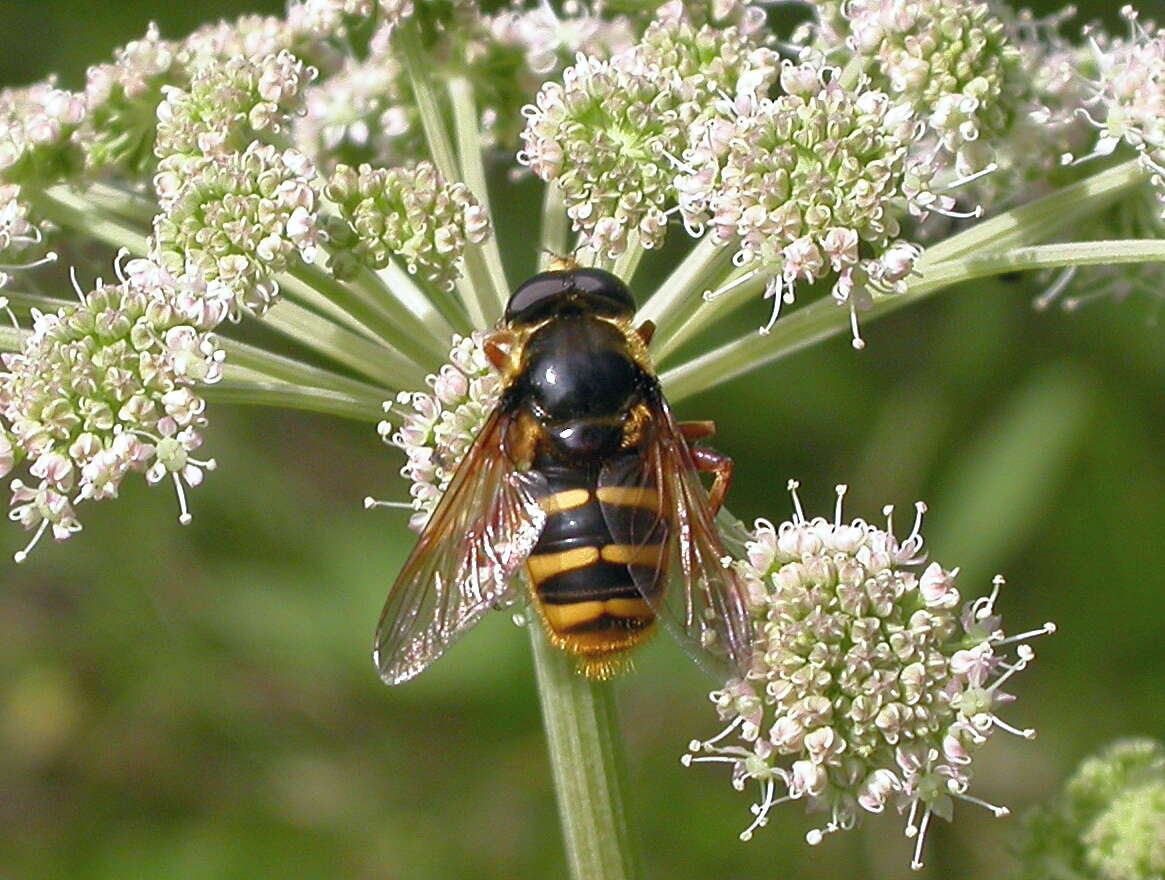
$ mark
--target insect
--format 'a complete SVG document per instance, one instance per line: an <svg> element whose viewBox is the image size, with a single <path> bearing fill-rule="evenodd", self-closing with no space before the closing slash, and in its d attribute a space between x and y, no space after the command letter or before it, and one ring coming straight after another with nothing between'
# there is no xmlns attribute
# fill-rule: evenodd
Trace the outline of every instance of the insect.
<svg viewBox="0 0 1165 880"><path fill-rule="evenodd" d="M660 618L698 659L745 668L750 625L742 587L729 565L713 521L731 481L732 459L688 442L714 433L712 422L677 423L662 393L646 350L655 327L649 322L633 327L635 304L629 289L613 274L564 262L522 284L510 298L501 325L484 343L485 354L501 375L501 396L459 466L389 594L376 633L374 660L384 681L395 685L418 675L491 608L513 599L515 575L524 564L534 606L552 644L574 656L579 671L590 678L607 679L626 665L628 652L647 638ZM714 475L710 492L700 482L701 471Z"/></svg>

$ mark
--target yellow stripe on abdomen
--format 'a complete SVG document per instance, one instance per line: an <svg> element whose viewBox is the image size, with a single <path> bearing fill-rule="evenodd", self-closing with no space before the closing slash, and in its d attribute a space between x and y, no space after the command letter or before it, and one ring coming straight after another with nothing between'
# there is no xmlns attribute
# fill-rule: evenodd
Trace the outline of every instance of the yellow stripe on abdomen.
<svg viewBox="0 0 1165 880"><path fill-rule="evenodd" d="M531 555L526 563L532 581L536 585L557 575L594 564L600 560L600 550L595 547L580 547L564 551Z"/></svg>
<svg viewBox="0 0 1165 880"><path fill-rule="evenodd" d="M660 506L660 499L658 491L652 488L636 487L605 486L598 489L596 493L598 500L602 503L614 506L637 507L658 511Z"/></svg>
<svg viewBox="0 0 1165 880"><path fill-rule="evenodd" d="M601 556L604 561L617 564L628 565L638 565L652 567L659 567L664 548L663 544L647 544L639 546L627 544L610 544L603 547L601 551Z"/></svg>
<svg viewBox="0 0 1165 880"><path fill-rule="evenodd" d="M550 516L581 507L589 502L592 494L586 489L577 488L558 492L541 499L539 503L545 513Z"/></svg>
<svg viewBox="0 0 1165 880"><path fill-rule="evenodd" d="M550 627L555 633L565 634L574 629L598 622L605 616L622 619L650 621L655 616L649 605L642 599L624 599L591 600L562 604L542 604L541 611Z"/></svg>

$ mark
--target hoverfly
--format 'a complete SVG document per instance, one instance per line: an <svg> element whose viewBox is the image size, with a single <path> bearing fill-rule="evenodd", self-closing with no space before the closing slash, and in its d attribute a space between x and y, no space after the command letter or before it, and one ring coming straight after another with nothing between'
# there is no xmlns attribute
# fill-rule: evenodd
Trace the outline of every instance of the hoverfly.
<svg viewBox="0 0 1165 880"><path fill-rule="evenodd" d="M647 638L659 617L698 659L714 658L745 669L750 628L743 590L727 560L713 520L731 481L732 459L688 442L714 433L713 422L677 423L662 393L647 351L654 325L632 326L636 303L625 284L607 271L580 268L564 262L522 284L510 298L500 327L485 340L484 353L501 374L501 396L455 473L389 594L376 633L374 660L384 681L397 685L419 674L486 613L514 596L513 576L523 564L532 588L531 599L552 644L574 656L581 674L606 679L626 665L627 652ZM712 490L706 491L698 474L713 474ZM679 589L666 586L670 574Z"/></svg>

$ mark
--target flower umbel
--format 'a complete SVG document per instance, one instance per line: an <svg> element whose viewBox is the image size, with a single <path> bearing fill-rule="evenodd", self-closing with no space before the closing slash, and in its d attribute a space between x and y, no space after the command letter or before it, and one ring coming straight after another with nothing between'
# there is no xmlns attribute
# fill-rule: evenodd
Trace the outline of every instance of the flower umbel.
<svg viewBox="0 0 1165 880"><path fill-rule="evenodd" d="M346 225L334 224L332 237L337 248L348 252L354 260L375 269L384 269L395 255L403 260L410 274L419 275L440 289L451 290L460 270L460 260L467 242L480 243L489 235L489 218L464 183L445 183L432 163L425 162L412 167L388 170L362 165L358 168L339 165L324 192L337 205ZM342 264L333 268L338 274L346 274L349 267Z"/></svg>
<svg viewBox="0 0 1165 880"><path fill-rule="evenodd" d="M1165 875L1165 745L1149 739L1120 740L1082 763L1056 800L1025 818L1024 834L1018 852L1021 862L1020 880L1042 880L1051 876L1084 880L1155 880Z"/></svg>
<svg viewBox="0 0 1165 880"><path fill-rule="evenodd" d="M410 527L420 532L435 508L471 443L497 402L500 392L499 376L485 356L482 346L486 333L477 332L467 337L455 336L449 362L427 378L432 392L400 392L395 401L385 403L385 412L402 414L403 422L394 434L391 422L383 420L378 427L382 438L403 451L408 459L400 474L411 482L410 492L414 513L410 518Z"/></svg>
<svg viewBox="0 0 1165 880"><path fill-rule="evenodd" d="M911 535L900 542L894 535L889 507L885 529L859 520L842 522L843 486L839 486L835 519L805 519L792 482L795 516L777 527L761 519L738 569L748 589L757 635L752 669L710 696L728 727L708 741L693 741L683 763L718 762L730 764L735 789L755 780L761 792L753 822L740 836L747 841L778 804L798 800L829 818L806 836L815 845L828 833L853 827L864 813L881 813L889 803L907 814L906 836L917 838L911 867L921 868L925 833L933 815L950 820L955 799L980 805L1000 817L1009 811L968 795L973 755L997 728L1031 739L1035 731L1014 729L998 716L998 709L1013 698L1001 686L1035 657L1025 640L1055 630L1051 624L1017 637L1005 638L994 606L1003 580L997 577L991 595L963 604L954 583L958 570L947 570L933 562L922 569L921 502ZM1007 658L1008 647L1017 645L1015 659Z"/></svg>
<svg viewBox="0 0 1165 880"><path fill-rule="evenodd" d="M234 294L237 312L263 313L277 298L280 289L274 276L300 261L313 262L318 240L315 168L303 154L291 149L281 151L273 146L253 144L242 152L202 160L178 173L174 171L160 171L156 183L165 208L155 217L153 245L155 259L177 278L186 275L227 286Z"/></svg>
<svg viewBox="0 0 1165 880"><path fill-rule="evenodd" d="M220 379L224 355L207 330L223 316L190 299L166 273L144 259L128 262L117 284L98 283L78 304L52 314L34 313L33 329L21 352L0 355L7 372L0 373L0 474L6 474L17 461L27 460L34 485L13 479L11 519L36 532L27 547L15 555L20 562L49 527L58 541L81 529L73 507L83 501L116 497L123 479L131 472L142 472L151 484L170 476L178 493L181 522L189 521L183 485L197 486L215 461L196 459L190 454L200 446L205 404L193 387Z"/></svg>

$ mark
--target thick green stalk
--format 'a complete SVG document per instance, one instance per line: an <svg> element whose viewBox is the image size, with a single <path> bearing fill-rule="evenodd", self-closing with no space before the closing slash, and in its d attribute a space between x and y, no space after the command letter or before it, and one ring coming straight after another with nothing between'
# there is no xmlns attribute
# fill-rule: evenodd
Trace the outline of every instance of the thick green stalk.
<svg viewBox="0 0 1165 880"><path fill-rule="evenodd" d="M552 182L547 184L544 190L541 225L541 249L538 259L539 270L545 270L553 258L565 256L569 232L568 220L560 190Z"/></svg>
<svg viewBox="0 0 1165 880"><path fill-rule="evenodd" d="M645 253L645 249L637 232L632 231L629 237L629 243L625 251L615 260L611 272L630 286L641 260Z"/></svg>
<svg viewBox="0 0 1165 880"><path fill-rule="evenodd" d="M627 824L619 734L611 682L594 682L575 672L572 658L549 644L540 621L529 624L538 688L571 880L629 880L637 875Z"/></svg>
<svg viewBox="0 0 1165 880"><path fill-rule="evenodd" d="M42 191L29 191L26 196L36 213L63 227L73 229L118 248L126 248L130 253L141 256L146 254L147 246L147 237L140 227L132 222L114 217L88 201L76 191L66 185L58 185Z"/></svg>
<svg viewBox="0 0 1165 880"><path fill-rule="evenodd" d="M447 342L440 341L418 322L403 308L392 309L389 303L377 298L374 291L354 279L349 282L340 282L320 267L302 263L291 268L288 273L297 281L328 300L373 334L378 339L414 361L430 364L442 362L447 353ZM357 277L367 279L361 272Z"/></svg>
<svg viewBox="0 0 1165 880"><path fill-rule="evenodd" d="M1110 265L1165 261L1165 239L1135 239L1092 242L1072 242L1013 248L1002 252L964 256L927 267L921 278L911 286L911 293L920 296L955 283L1008 272L1095 265Z"/></svg>
<svg viewBox="0 0 1165 880"><path fill-rule="evenodd" d="M24 340L28 332L13 327L0 325L0 351L19 351L23 349L24 345Z"/></svg>
<svg viewBox="0 0 1165 880"><path fill-rule="evenodd" d="M450 292L429 284L423 291L408 273L395 260L374 273L380 284L392 291L394 297L437 335L447 341L456 332L464 334L471 330L468 316L461 301Z"/></svg>

